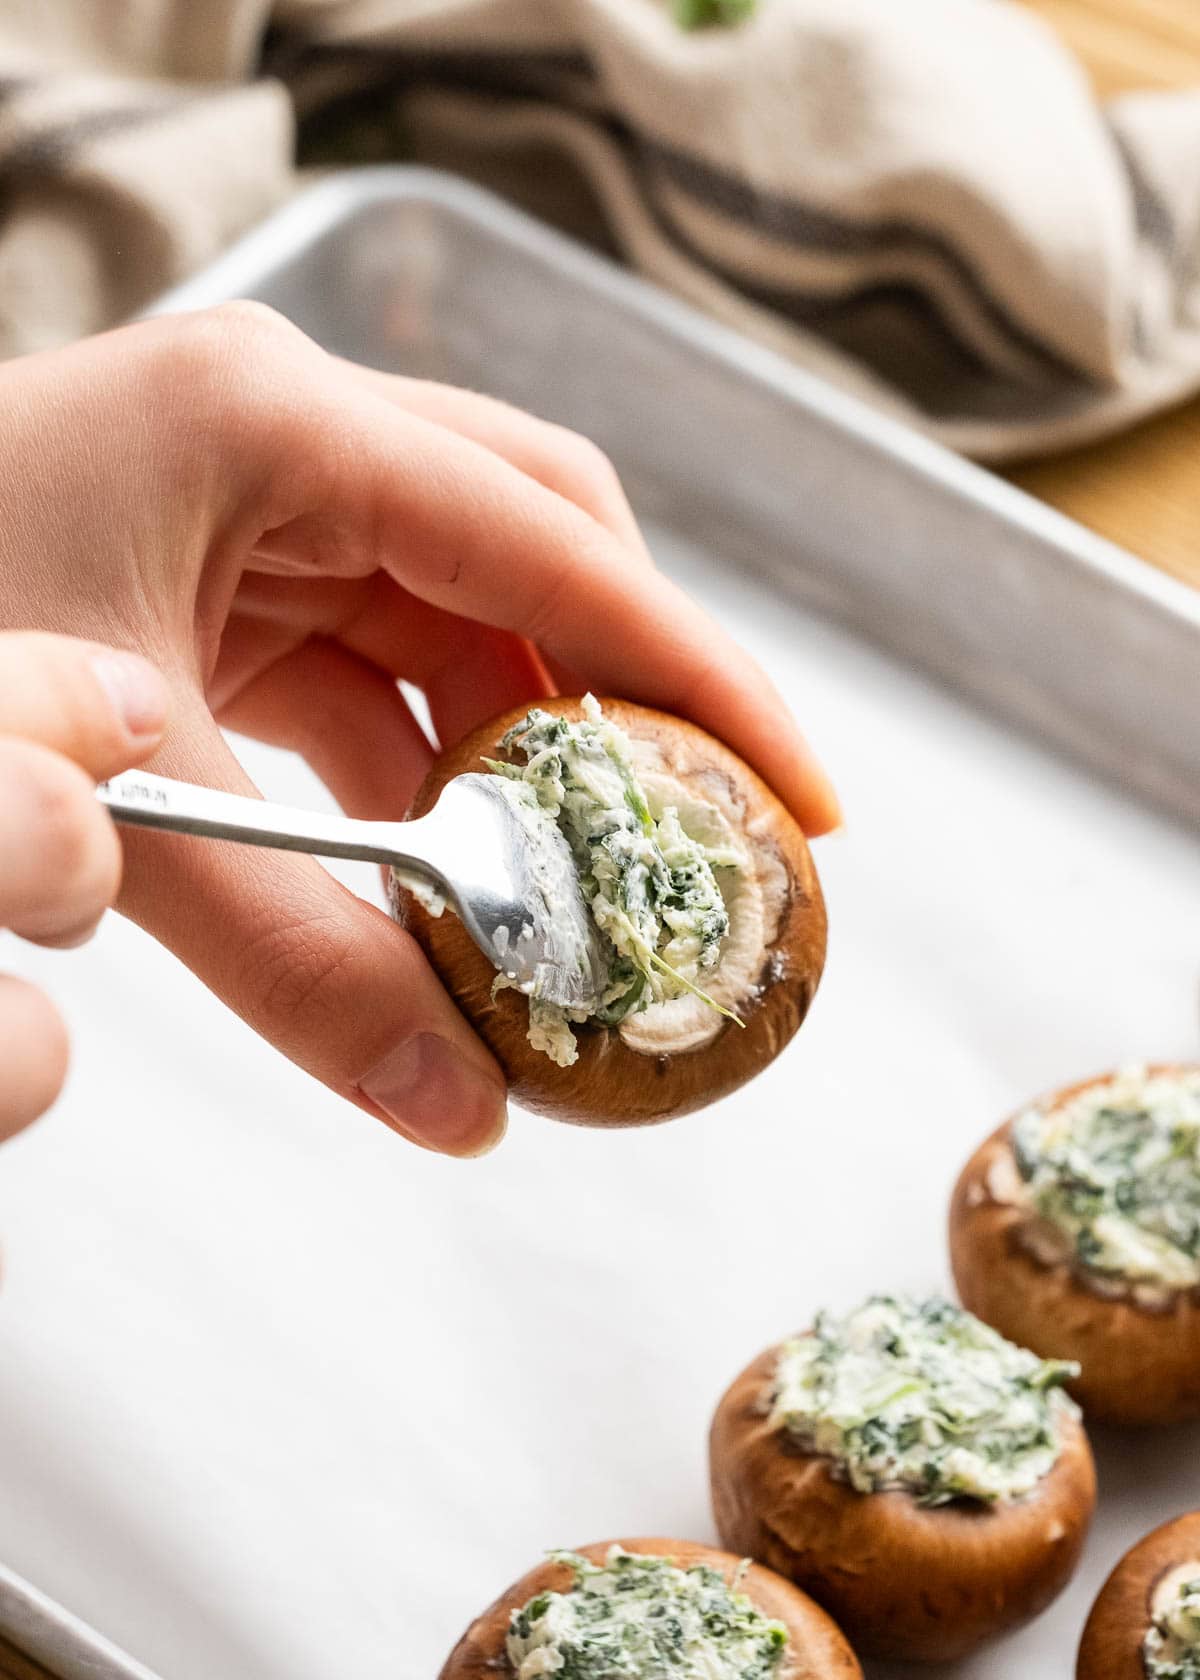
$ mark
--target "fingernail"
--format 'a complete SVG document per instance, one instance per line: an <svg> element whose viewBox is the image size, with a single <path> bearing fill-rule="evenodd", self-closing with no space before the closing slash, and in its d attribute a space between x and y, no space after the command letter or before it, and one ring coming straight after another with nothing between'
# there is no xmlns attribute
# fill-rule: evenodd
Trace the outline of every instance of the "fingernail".
<svg viewBox="0 0 1200 1680"><path fill-rule="evenodd" d="M498 1145L506 1130L505 1091L500 1081L477 1068L448 1041L432 1033L422 1033L402 1042L358 1082L362 1093L402 1135L425 1148L460 1157L482 1155Z"/></svg>
<svg viewBox="0 0 1200 1680"><path fill-rule="evenodd" d="M97 680L129 734L136 739L152 738L161 734L167 715L168 695L164 679L154 667L138 655L116 651L95 654L90 663Z"/></svg>
<svg viewBox="0 0 1200 1680"><path fill-rule="evenodd" d="M824 785L823 789L826 803L826 832L836 832L844 826L845 820L844 808L829 776L823 776Z"/></svg>

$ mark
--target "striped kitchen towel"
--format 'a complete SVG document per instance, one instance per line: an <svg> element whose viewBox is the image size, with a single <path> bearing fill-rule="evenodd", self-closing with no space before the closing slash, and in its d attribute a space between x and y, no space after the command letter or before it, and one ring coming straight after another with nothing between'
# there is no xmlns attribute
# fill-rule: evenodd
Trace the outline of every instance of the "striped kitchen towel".
<svg viewBox="0 0 1200 1680"><path fill-rule="evenodd" d="M1200 93L1130 95L1100 109L1077 65L1037 18L1013 0L565 0L70 0L0 0L0 354L52 344L120 318L207 257L296 186L296 146L316 161L397 156L450 165L615 249L640 270L706 310L967 453L998 461L1108 434L1200 388Z"/></svg>

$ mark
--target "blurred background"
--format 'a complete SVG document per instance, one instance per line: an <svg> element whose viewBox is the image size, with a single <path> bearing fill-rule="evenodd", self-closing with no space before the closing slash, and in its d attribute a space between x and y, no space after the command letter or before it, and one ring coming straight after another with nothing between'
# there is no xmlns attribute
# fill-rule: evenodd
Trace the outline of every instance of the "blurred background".
<svg viewBox="0 0 1200 1680"><path fill-rule="evenodd" d="M64 1006L75 1064L63 1102L0 1160L0 1558L169 1680L428 1680L468 1618L548 1546L637 1531L710 1537L703 1439L716 1394L747 1357L827 1304L876 1288L947 1289L943 1221L949 1185L979 1138L1036 1092L1125 1060L1195 1058L1199 933L1195 598L1150 568L1200 584L1200 13L1194 0L185 0L0 0L0 356L41 349L126 319L199 272L185 304L247 290L276 303L332 348L501 391L591 431L619 458L657 558L761 659L839 780L850 822L818 851L834 936L826 980L804 1033L755 1085L681 1125L607 1137L516 1115L505 1148L469 1167L411 1149L284 1062L136 928L112 917L86 952L5 951ZM1099 1441L1105 1503L1081 1572L1054 1609L1016 1638L946 1672L964 1680L1060 1676L1097 1586L1126 1545L1200 1494L1195 1432ZM347 166L396 163L449 169L598 249L700 311L699 327L441 185L371 192L338 179ZM329 796L292 755L239 743L255 782L280 800L319 807ZM46 1667L8 1649L0 1616L0 1675L74 1680L95 1668ZM1130 561L1010 494L1005 479L1128 548ZM291 215L215 272L206 266L280 208ZM374 872L338 867L348 885L378 897Z"/></svg>
<svg viewBox="0 0 1200 1680"><path fill-rule="evenodd" d="M314 174L346 163L412 160L461 171L627 261L705 309L979 459L1157 565L1194 580L1198 515L1189 488L1200 364L1196 295L1200 220L1200 14L1189 0L922 0L902 8L872 0L92 0L2 0L0 25L0 352L10 354L87 332L125 316L203 262Z"/></svg>

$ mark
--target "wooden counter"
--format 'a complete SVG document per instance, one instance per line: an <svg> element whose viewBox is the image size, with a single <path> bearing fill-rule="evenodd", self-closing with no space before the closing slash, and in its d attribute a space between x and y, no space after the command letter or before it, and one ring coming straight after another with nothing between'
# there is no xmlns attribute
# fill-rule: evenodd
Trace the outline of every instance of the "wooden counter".
<svg viewBox="0 0 1200 1680"><path fill-rule="evenodd" d="M1200 587L1200 398L1154 419L1119 438L1008 470L1007 476L1027 490L1168 571ZM1200 0L1024 0L1054 27L1085 64L1101 97L1133 89L1200 87Z"/></svg>

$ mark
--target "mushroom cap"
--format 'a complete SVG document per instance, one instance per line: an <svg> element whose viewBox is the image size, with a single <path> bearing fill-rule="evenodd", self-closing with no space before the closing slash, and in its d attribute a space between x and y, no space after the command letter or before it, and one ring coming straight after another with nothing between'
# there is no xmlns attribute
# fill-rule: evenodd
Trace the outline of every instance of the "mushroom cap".
<svg viewBox="0 0 1200 1680"><path fill-rule="evenodd" d="M1191 1512L1169 1521L1147 1535L1125 1554L1109 1575L1095 1601L1083 1630L1076 1661L1076 1680L1146 1680L1141 1646L1152 1620L1152 1601L1159 1583L1168 1573L1193 1559L1200 1559L1200 1512Z"/></svg>
<svg viewBox="0 0 1200 1680"><path fill-rule="evenodd" d="M924 1661L952 1660L1040 1613L1064 1587L1075 1568L1095 1505L1095 1475L1091 1451L1078 1418L1065 1418L1062 1449L1053 1467L1029 1496L995 1507L960 1504L924 1507L905 1490L861 1493L835 1477L831 1460L795 1448L782 1431L771 1427L761 1402L772 1381L781 1349L775 1346L756 1358L728 1389L716 1410L710 1436L711 1489L718 1534L728 1550L752 1557L793 1581L833 1615L862 1655Z"/></svg>
<svg viewBox="0 0 1200 1680"><path fill-rule="evenodd" d="M777 1672L777 1680L862 1680L861 1669L847 1641L827 1613L791 1583L752 1563L738 1584L763 1615L783 1623L789 1634L788 1648ZM511 1672L504 1653L509 1616L541 1591L568 1591L574 1580L567 1565L547 1560L525 1574L472 1623L448 1657L438 1680L497 1680L497 1675ZM705 1563L728 1577L739 1567L742 1558L693 1542L656 1538L643 1538L601 1542L577 1548L578 1554L600 1565L614 1543L629 1552L665 1557L683 1568Z"/></svg>
<svg viewBox="0 0 1200 1680"><path fill-rule="evenodd" d="M528 1000L514 989L492 992L496 971L451 913L435 919L402 887L394 893L394 913L418 940L453 998L502 1066L514 1098L528 1109L565 1121L598 1126L628 1126L662 1121L701 1108L740 1087L772 1061L801 1025L815 993L825 960L826 918L821 890L805 838L798 825L765 783L729 749L689 722L632 703L604 699L603 713L636 741L650 742L662 756L663 768L701 798L716 795L738 811L740 832L760 855L770 857L783 885L776 937L765 951L755 992L739 1007L744 1026L722 1019L712 1038L694 1050L647 1054L629 1046L618 1030L588 1023L575 1029L579 1053L575 1065L563 1069L528 1043ZM435 761L410 810L410 817L425 815L451 777L479 769L482 757L502 757L499 741L529 710L520 706L474 731ZM575 722L583 716L581 699L554 697L544 707Z"/></svg>
<svg viewBox="0 0 1200 1680"><path fill-rule="evenodd" d="M993 1174L1003 1174L1012 1162L1011 1117L982 1143L964 1166L950 1200L949 1238L952 1272L962 1304L1005 1336L1043 1356L1072 1359L1081 1365L1081 1377L1069 1386L1089 1417L1129 1425L1165 1424L1200 1417L1200 1300L1193 1290L1173 1291L1161 1305L1145 1304L1128 1294L1102 1295L1068 1259L1051 1260L1034 1255L1020 1237L1030 1217L1026 1210L993 1194ZM1056 1107L1113 1077L1107 1074L1062 1088L1038 1106ZM1181 1064L1160 1064L1148 1070L1151 1074L1194 1071Z"/></svg>

